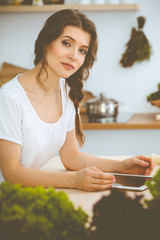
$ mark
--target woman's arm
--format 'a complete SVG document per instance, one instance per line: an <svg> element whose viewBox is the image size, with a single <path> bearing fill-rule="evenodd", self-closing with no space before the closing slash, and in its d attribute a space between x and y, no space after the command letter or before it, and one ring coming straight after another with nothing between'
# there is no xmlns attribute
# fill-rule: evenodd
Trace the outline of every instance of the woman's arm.
<svg viewBox="0 0 160 240"><path fill-rule="evenodd" d="M50 186L59 188L63 187L72 188L74 187L74 172L47 172L42 170L30 168L27 168L20 165L21 147L20 145L6 140L0 140L0 167L3 175L5 179L6 180L12 183L20 183L24 186L36 186L40 185L45 187L49 187Z"/></svg>
<svg viewBox="0 0 160 240"><path fill-rule="evenodd" d="M75 135L75 131L73 130L69 132L68 132L65 143L64 144L60 151L60 156L63 163L66 168L70 170L77 170L93 166L104 172L117 172L135 174L144 174L148 175L152 172L153 168L153 162L151 158L144 156L141 155L126 159L122 161L101 158L88 154L79 151L77 147L77 141Z"/></svg>
<svg viewBox="0 0 160 240"><path fill-rule="evenodd" d="M104 190L111 187L115 179L112 175L106 174L95 168L86 168L79 171L55 172L49 172L37 169L29 168L24 167L20 165L21 147L20 145L6 140L0 140L0 167L3 175L6 181L13 183L19 183L23 186L33 186L31 187L40 186L48 187L51 186L57 188L75 188L83 190L88 191Z"/></svg>
<svg viewBox="0 0 160 240"><path fill-rule="evenodd" d="M75 136L75 130L73 130L69 132L68 131L65 142L61 149L59 153L63 164L64 164L65 168L69 170L79 170L87 167L91 167L93 166L105 172L114 172L119 170L120 172L120 165L121 167L120 161L115 160L111 160L107 159L99 158L90 154L89 154L82 152L79 151L77 145L77 140Z"/></svg>

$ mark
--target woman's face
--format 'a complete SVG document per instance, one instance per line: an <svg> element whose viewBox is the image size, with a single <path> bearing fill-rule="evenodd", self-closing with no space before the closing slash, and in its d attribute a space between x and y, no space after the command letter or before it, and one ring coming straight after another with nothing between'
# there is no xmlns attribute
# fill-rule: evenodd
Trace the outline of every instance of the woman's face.
<svg viewBox="0 0 160 240"><path fill-rule="evenodd" d="M71 26L66 26L64 29L63 33L47 47L46 55L46 59L48 64L47 70L50 72L54 73L58 78L60 77L67 78L69 77L77 71L83 64L90 44L91 38L90 34L81 29L77 27Z"/></svg>

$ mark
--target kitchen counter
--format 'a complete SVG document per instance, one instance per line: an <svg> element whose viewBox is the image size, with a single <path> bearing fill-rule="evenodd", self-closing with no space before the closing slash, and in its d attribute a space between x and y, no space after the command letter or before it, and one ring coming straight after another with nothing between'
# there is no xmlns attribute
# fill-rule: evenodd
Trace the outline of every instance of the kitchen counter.
<svg viewBox="0 0 160 240"><path fill-rule="evenodd" d="M157 113L135 113L127 122L123 123L90 123L87 115L83 114L81 115L82 121L82 125L84 130L94 130L113 129L160 129L160 121L155 119L155 117Z"/></svg>
<svg viewBox="0 0 160 240"><path fill-rule="evenodd" d="M58 191L61 190L65 192L68 196L71 201L73 202L75 207L78 208L80 205L84 211L90 216L91 219L92 215L92 211L94 204L98 201L104 196L106 196L110 194L110 190L103 191L99 192L87 192L75 189L68 189L62 188L64 189L57 189ZM60 160L59 156L57 156L47 162L41 169L42 169L46 171L66 171ZM150 199L151 197L149 190L146 190L142 192L127 191L128 194L132 197L136 196L135 195L135 193L141 195L142 193L145 195L145 199ZM130 156L105 156L104 158L114 159L121 160ZM156 166L152 174L153 176L157 170L157 168L160 166Z"/></svg>

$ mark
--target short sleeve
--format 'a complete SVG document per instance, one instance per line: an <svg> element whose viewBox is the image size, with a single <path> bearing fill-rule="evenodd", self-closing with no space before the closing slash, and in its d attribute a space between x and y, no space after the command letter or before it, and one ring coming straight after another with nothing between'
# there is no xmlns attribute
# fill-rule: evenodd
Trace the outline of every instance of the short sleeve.
<svg viewBox="0 0 160 240"><path fill-rule="evenodd" d="M69 108L68 115L68 121L67 132L68 132L75 128L75 108L73 103L70 99L69 106L68 110Z"/></svg>
<svg viewBox="0 0 160 240"><path fill-rule="evenodd" d="M3 139L11 141L19 144L22 145L22 133L21 128L22 118L22 114L18 100L11 96L4 93L0 88L0 139Z"/></svg>

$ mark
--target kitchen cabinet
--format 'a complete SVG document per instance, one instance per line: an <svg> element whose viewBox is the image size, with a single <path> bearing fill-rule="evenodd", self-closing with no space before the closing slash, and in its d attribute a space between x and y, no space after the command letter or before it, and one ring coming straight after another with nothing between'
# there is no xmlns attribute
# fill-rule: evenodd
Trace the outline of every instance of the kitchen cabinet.
<svg viewBox="0 0 160 240"><path fill-rule="evenodd" d="M67 8L71 8L78 9L82 11L132 11L139 10L140 8L140 4L96 4L84 5L76 4L72 5L58 4L53 4L51 5L44 5L40 6L32 5L21 5L17 6L13 5L7 6L0 6L0 11L1 13L12 12L51 12L56 11Z"/></svg>

